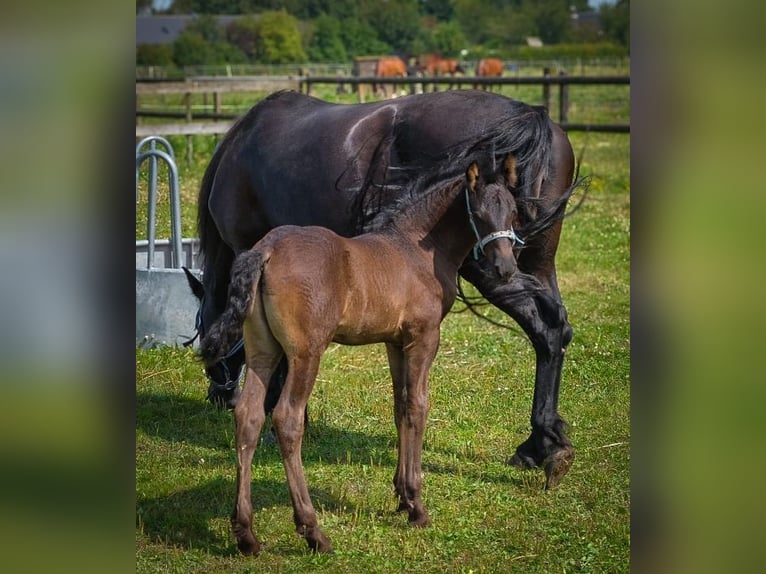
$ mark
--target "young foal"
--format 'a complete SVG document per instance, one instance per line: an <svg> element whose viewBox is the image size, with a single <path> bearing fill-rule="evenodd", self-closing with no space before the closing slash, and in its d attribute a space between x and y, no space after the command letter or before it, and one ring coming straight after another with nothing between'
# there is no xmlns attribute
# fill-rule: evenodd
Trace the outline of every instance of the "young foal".
<svg viewBox="0 0 766 574"><path fill-rule="evenodd" d="M319 528L303 472L301 454L305 409L318 372L321 356L332 341L350 345L385 342L394 386L395 420L399 438L397 467L393 483L400 500L399 510L407 510L411 525L426 526L430 521L421 497L421 452L428 405L427 377L439 344L441 322L455 300L457 270L475 243L474 255L484 254L500 277L507 279L517 270L513 247L519 240L512 227L518 212L510 189L516 185L515 161L509 155L496 181L482 182L476 162L466 170L466 177L413 196L408 203L397 206L396 214L383 215L374 232L346 239L325 228L286 226L275 228L249 251L241 253L234 261L227 308L201 342L201 356L207 365L219 360L244 329L247 372L241 397L235 408L237 460L237 494L231 521L241 553L258 554L261 545L252 533L251 463L265 417L264 400L272 373L285 353L289 366L287 380L273 416L292 501L297 531L315 552L332 552L331 542Z"/></svg>

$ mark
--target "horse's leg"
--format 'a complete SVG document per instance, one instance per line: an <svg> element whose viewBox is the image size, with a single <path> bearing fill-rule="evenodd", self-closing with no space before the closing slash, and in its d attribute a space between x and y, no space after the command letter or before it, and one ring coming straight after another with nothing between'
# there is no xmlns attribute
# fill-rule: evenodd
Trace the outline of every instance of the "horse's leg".
<svg viewBox="0 0 766 574"><path fill-rule="evenodd" d="M404 391L400 395L404 408L398 424L399 440L399 462L394 483L398 488L401 504L407 508L410 525L424 527L430 525L430 519L422 501L422 455L423 439L429 406L428 387L428 375L439 345L439 332L438 325L433 329L426 329L404 345L403 351Z"/></svg>
<svg viewBox="0 0 766 574"><path fill-rule="evenodd" d="M409 510L405 499L404 485L402 481L403 473L403 462L402 458L404 453L401 447L401 433L400 435L401 423L405 413L407 392L406 389L406 376L404 352L401 346L387 343L386 347L393 386L395 424L400 442L399 444L397 465L393 480L394 489L399 499L399 505L396 512Z"/></svg>
<svg viewBox="0 0 766 574"><path fill-rule="evenodd" d="M538 276L521 273L514 275L508 283L500 283L492 272L483 270L480 264L468 258L461 268L460 274L476 286L485 298L516 320L531 340L536 353L536 365L535 384L531 418L531 436L518 447L509 464L529 469L542 466L546 474L546 488L553 488L568 471L574 458L574 449L565 432L566 424L558 412L558 401L565 349L571 340L573 332L555 280L555 271L550 264L546 272L540 269Z"/></svg>
<svg viewBox="0 0 766 574"><path fill-rule="evenodd" d="M294 512L294 520L297 532L304 537L310 549L315 552L329 553L333 551L330 541L323 533L318 526L315 510L311 502L301 460L301 451L304 428L304 415L308 399L313 388L319 367L321 354L295 357L289 357L288 374L282 394L274 410L272 418L277 435L281 451Z"/></svg>
<svg viewBox="0 0 766 574"><path fill-rule="evenodd" d="M245 324L245 335L248 352L245 381L240 397L234 409L234 415L236 428L237 476L237 493L234 508L231 515L231 525L236 538L239 550L245 555L258 554L261 546L252 531L251 474L252 461L265 417L264 405L267 384L282 355L282 350L267 329L255 331Z"/></svg>

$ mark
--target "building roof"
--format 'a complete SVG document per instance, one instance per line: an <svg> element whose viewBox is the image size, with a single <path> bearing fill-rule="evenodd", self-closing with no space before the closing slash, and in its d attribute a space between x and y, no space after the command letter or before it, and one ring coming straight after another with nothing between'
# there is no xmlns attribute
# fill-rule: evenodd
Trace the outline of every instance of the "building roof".
<svg viewBox="0 0 766 574"><path fill-rule="evenodd" d="M193 15L136 15L136 46L144 44L166 44L174 42L177 37L197 16ZM225 27L234 21L242 17L241 15L229 15L225 16L215 16L220 26Z"/></svg>

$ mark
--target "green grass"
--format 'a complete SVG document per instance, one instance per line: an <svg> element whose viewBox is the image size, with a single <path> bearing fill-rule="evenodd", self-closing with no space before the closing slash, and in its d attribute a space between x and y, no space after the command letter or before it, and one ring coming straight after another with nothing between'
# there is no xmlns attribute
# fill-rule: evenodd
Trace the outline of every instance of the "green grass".
<svg viewBox="0 0 766 574"><path fill-rule="evenodd" d="M334 346L326 353L310 404L311 426L302 452L309 488L323 528L337 549L333 556L311 556L294 530L288 492L277 447L265 445L255 453L252 485L256 535L267 544L259 558L239 557L227 523L234 497L235 460L232 416L204 403L207 382L192 352L184 349L137 350L136 511L137 572L462 572L629 572L630 440L629 220L630 216L629 136L621 134L573 134L569 136L578 155L584 147L583 172L593 179L585 205L565 223L558 257L559 283L576 334L566 356L559 410L571 425L570 436L578 452L571 471L557 489L545 493L542 472L524 472L504 464L517 444L528 436L535 363L534 352L525 339L492 326L467 313L451 313L443 324L441 349L431 373L431 405L424 449L424 497L433 525L420 531L407 526L406 516L394 513L396 502L391 484L396 462L396 438L393 424L391 388L383 346L353 347ZM201 159L181 171L185 207L184 236L193 236L194 196L205 161L203 149L195 144ZM499 310L483 308L492 318L509 321Z"/></svg>

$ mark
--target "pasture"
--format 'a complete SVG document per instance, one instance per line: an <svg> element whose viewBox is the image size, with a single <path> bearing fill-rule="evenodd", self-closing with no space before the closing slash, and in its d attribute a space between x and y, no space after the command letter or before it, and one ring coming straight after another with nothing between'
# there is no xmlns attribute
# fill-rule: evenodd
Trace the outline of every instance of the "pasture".
<svg viewBox="0 0 766 574"><path fill-rule="evenodd" d="M423 530L408 528L406 515L395 513L397 502L391 482L396 464L396 441L390 380L383 345L351 348L333 345L323 358L318 382L309 404L310 425L303 452L307 481L323 529L332 539L337 553L328 557L307 554L303 540L295 534L283 467L276 445L264 444L255 454L252 486L256 534L266 544L261 555L253 559L238 555L229 524L236 476L232 414L217 410L203 400L208 386L194 353L185 349L140 350L136 355L136 555L138 572L545 572L628 572L629 566L630 466L630 335L629 324L630 200L629 135L570 133L577 155L585 148L582 173L592 177L590 192L581 209L565 222L558 258L559 284L575 332L564 367L560 405L577 452L571 471L556 489L545 493L543 472L523 472L504 463L528 433L535 365L533 348L521 335L493 326L466 312L451 313L442 325L442 344L431 373L429 414L423 454L424 498L434 524ZM193 237L198 183L214 145L212 138L197 138L193 164L180 163L185 237ZM628 98L606 95L591 104L572 99L594 121L628 120ZM138 205L137 238L144 238L143 205ZM485 307L481 310L496 320L511 323L501 312ZM158 238L168 229L161 208ZM176 157L183 157L183 138L177 138Z"/></svg>

